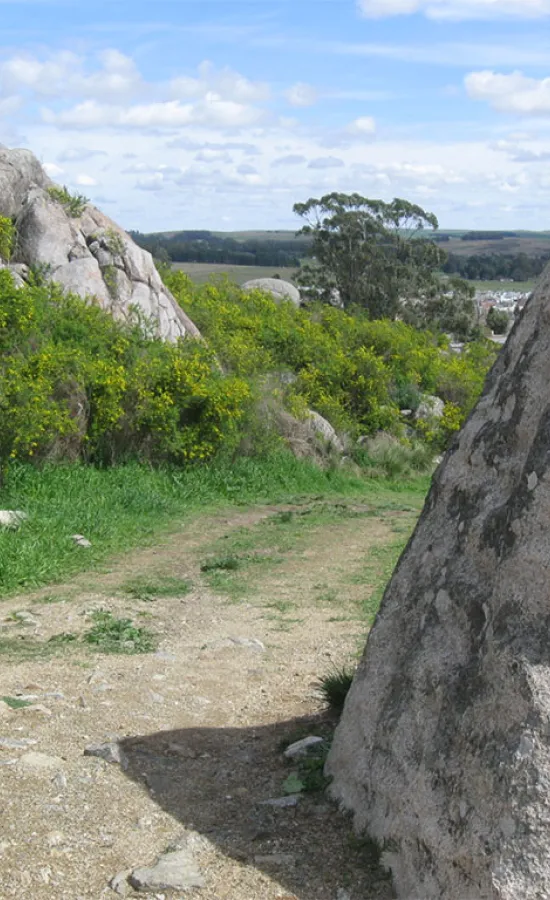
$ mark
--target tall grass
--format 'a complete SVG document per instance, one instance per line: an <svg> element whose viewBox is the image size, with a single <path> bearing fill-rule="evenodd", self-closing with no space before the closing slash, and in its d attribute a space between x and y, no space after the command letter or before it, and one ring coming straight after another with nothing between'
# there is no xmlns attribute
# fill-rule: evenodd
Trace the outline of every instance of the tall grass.
<svg viewBox="0 0 550 900"><path fill-rule="evenodd" d="M159 531L201 511L226 505L290 501L299 497L378 494L388 491L416 497L427 488L427 481L396 483L368 481L339 469L323 471L312 464L281 452L264 459L239 458L234 461L220 460L210 464L182 469L172 468L156 469L136 464L100 469L80 464L52 464L37 468L27 465L13 465L0 494L0 509L22 509L29 517L17 531L0 530L0 597L18 590L39 587L81 570L94 567L109 555L150 542ZM70 538L81 533L92 542L92 549L78 547Z"/></svg>

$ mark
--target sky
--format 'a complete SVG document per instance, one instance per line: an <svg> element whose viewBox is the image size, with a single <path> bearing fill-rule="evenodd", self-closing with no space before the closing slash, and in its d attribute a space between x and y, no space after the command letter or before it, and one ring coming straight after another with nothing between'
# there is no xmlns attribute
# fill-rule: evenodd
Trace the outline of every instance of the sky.
<svg viewBox="0 0 550 900"><path fill-rule="evenodd" d="M333 191L356 192L370 198L405 198L436 214L442 228L550 229L550 0L139 0L0 0L0 144L32 149L54 180L86 196L125 228L146 231L181 229L243 230L299 228L292 205Z"/></svg>

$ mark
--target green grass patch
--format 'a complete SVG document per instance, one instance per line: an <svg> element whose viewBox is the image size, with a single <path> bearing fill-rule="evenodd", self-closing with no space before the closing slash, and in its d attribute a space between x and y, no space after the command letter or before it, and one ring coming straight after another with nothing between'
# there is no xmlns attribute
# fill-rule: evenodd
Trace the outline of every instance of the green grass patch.
<svg viewBox="0 0 550 900"><path fill-rule="evenodd" d="M340 713L343 709L345 701L354 677L355 671L345 667L328 673L320 679L318 687L320 693L324 701L328 707L336 712Z"/></svg>
<svg viewBox="0 0 550 900"><path fill-rule="evenodd" d="M38 468L28 465L12 465L0 493L0 508L25 510L29 517L18 530L0 530L0 598L19 591L54 583L79 571L93 569L110 555L152 542L160 532L169 530L176 522L223 507L256 503L297 502L306 498L356 497L378 503L420 507L429 482L426 478L398 483L380 480L368 480L337 470L322 471L313 464L295 459L291 454L282 452L265 459L240 458L199 466L153 469L146 465L130 464L104 469L78 464L48 465ZM76 533L86 535L93 547L84 554L70 538ZM289 522L282 519L275 528L292 529L296 516Z"/></svg>
<svg viewBox="0 0 550 900"><path fill-rule="evenodd" d="M16 697L6 696L2 696L0 699L2 701L9 707L14 710L21 709L32 705L30 702Z"/></svg>
<svg viewBox="0 0 550 900"><path fill-rule="evenodd" d="M370 587L362 603L362 612L369 625L373 623L385 590L401 554L407 544L408 538L408 533L407 537L403 537L382 546L371 548L366 563L359 571L350 576L349 581L354 584L365 584Z"/></svg>
<svg viewBox="0 0 550 900"><path fill-rule="evenodd" d="M182 597L189 593L192 588L191 582L185 579L174 576L161 576L150 575L146 576L137 576L124 582L121 586L121 591L136 599L144 601L153 601L159 598Z"/></svg>
<svg viewBox="0 0 550 900"><path fill-rule="evenodd" d="M130 619L114 617L109 611L98 611L92 614L93 627L84 634L83 640L94 648L106 653L137 654L152 652L156 646L155 636L146 628L135 626Z"/></svg>

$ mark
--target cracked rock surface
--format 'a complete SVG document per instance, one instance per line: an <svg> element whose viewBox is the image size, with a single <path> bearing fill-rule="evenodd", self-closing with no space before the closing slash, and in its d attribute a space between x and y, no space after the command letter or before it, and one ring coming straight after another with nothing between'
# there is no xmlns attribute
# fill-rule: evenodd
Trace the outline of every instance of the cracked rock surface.
<svg viewBox="0 0 550 900"><path fill-rule="evenodd" d="M550 897L550 738L550 591L548 573L550 557L550 273L548 269L490 373L481 399L437 471L422 516L387 589L333 743L326 768L333 777L332 794L354 813L357 829L365 829L380 843L400 898L428 900L531 900Z"/></svg>
<svg viewBox="0 0 550 900"><path fill-rule="evenodd" d="M10 268L18 285L23 284L30 268L38 268L50 279L58 283L66 290L85 298L91 298L120 321L134 317L151 323L156 333L166 340L173 341L186 336L199 337L198 330L163 284L150 254L137 246L126 232L90 203L85 203L79 216L71 216L64 204L53 198L48 191L53 184L31 151L0 147L0 215L12 217L15 224L17 237Z"/></svg>

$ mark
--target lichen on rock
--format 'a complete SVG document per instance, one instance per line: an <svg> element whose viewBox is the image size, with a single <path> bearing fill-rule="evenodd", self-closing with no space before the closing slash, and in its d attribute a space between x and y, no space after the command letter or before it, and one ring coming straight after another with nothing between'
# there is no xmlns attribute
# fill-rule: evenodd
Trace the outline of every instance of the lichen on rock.
<svg viewBox="0 0 550 900"><path fill-rule="evenodd" d="M532 900L550 896L550 737L550 586L550 476L550 273L548 269L489 375L482 397L437 471L422 516L388 586L344 710L327 763L334 797L354 813L355 825L379 843L384 860L392 869L397 896L409 900Z"/></svg>

